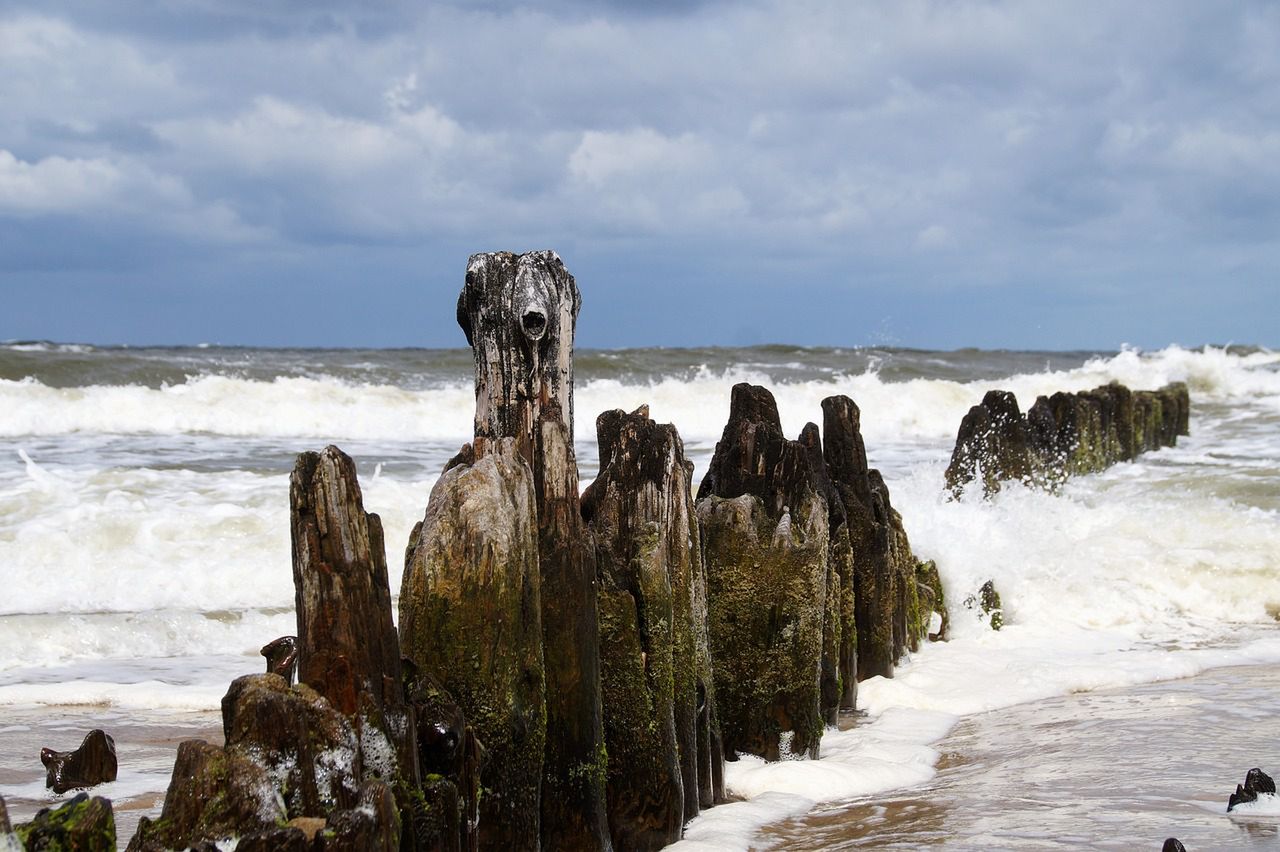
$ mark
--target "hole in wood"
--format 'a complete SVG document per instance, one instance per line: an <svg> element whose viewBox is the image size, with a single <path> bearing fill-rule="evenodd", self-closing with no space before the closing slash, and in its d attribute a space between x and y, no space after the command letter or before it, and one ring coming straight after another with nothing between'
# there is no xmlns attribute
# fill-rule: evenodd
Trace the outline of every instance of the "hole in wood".
<svg viewBox="0 0 1280 852"><path fill-rule="evenodd" d="M527 311L522 318L522 326L526 336L532 340L540 339L545 332L547 323L545 315L537 311Z"/></svg>

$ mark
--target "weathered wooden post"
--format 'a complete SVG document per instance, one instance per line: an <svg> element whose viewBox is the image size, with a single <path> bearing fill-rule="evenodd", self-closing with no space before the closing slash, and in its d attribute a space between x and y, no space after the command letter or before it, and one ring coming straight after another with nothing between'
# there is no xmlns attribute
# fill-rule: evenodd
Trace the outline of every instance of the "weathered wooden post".
<svg viewBox="0 0 1280 852"><path fill-rule="evenodd" d="M283 674L269 672L235 679L222 700L224 748L192 740L181 745L161 816L154 821L144 817L128 848L134 852L182 848L208 841L224 844L237 837L241 849L300 848L307 840L295 821L326 826L311 848L381 850L418 849L414 833L401 816L411 810L419 778L413 716L404 699L398 638L393 624L381 524L377 516L365 512L353 461L333 446L300 455L290 478L290 511L298 636L295 642L272 643L286 674L293 668L286 660L296 648L299 684L291 687Z"/></svg>
<svg viewBox="0 0 1280 852"><path fill-rule="evenodd" d="M789 755L817 757L822 730L820 679L828 581L828 510L804 446L784 437L773 395L763 388L740 383L733 388L729 421L699 491L697 509L703 540L707 578L709 630L726 758L743 751L774 759Z"/></svg>
<svg viewBox="0 0 1280 852"><path fill-rule="evenodd" d="M537 536L533 475L512 438L489 441L485 457L474 460L467 448L434 485L424 521L414 535L400 597L400 634L405 651L420 672L442 685L463 709L490 757L480 773L479 844L486 849L537 849L539 842L539 805L546 731ZM465 731L457 731L452 747L462 750Z"/></svg>
<svg viewBox="0 0 1280 852"><path fill-rule="evenodd" d="M842 645L842 659L853 658L845 665L854 669L857 677L892 676L898 654L894 644L895 594L896 579L891 561L891 542L888 528L889 512L882 493L873 488L860 426L861 412L848 396L833 396L823 400L825 450L824 455L829 476L844 505L847 535L854 569L853 592L857 641Z"/></svg>
<svg viewBox="0 0 1280 852"><path fill-rule="evenodd" d="M393 619L381 518L365 511L353 460L335 446L328 446L321 453L307 452L299 455L290 479L293 568L298 629L296 646L298 680L312 687L344 715L360 719L362 747L370 753L366 762L391 782L403 769L405 778L417 779L416 754L403 691L399 641Z"/></svg>
<svg viewBox="0 0 1280 852"><path fill-rule="evenodd" d="M703 751L713 751L710 713L699 714L699 700L714 702L714 686L702 663L710 660L705 648L705 584L683 444L673 426L655 424L644 407L629 415L620 410L605 412L596 420L602 471L583 496L582 509L597 543L605 730L609 756L608 786L609 820L615 849L656 850L679 839L683 824L699 812L703 797L714 799L714 786L700 791L699 760Z"/></svg>
<svg viewBox="0 0 1280 852"><path fill-rule="evenodd" d="M573 449L573 338L581 298L573 278L553 251L538 251L519 255L503 252L472 255L456 314L474 354L476 383L475 457L482 460L495 440L511 437L533 471L537 508L546 696L547 734L541 805L543 847L556 850L611 849L605 795L606 759L601 710L598 610L594 548L580 513L577 467Z"/></svg>
<svg viewBox="0 0 1280 852"><path fill-rule="evenodd" d="M823 652L820 677L821 711L825 724L835 726L845 697L843 643L853 627L851 609L846 620L844 583L852 583L852 559L847 532L846 515L842 500L829 475L824 457L821 437L816 423L807 423L798 440L807 451L811 470L827 505L829 533L828 540L826 607L823 622ZM852 596L847 603L852 605Z"/></svg>

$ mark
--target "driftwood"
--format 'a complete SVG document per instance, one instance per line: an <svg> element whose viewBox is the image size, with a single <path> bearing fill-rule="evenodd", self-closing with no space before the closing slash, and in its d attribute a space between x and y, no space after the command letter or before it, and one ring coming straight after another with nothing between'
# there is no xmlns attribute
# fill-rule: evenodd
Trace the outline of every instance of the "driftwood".
<svg viewBox="0 0 1280 852"><path fill-rule="evenodd" d="M583 495L582 511L595 537L600 585L600 636L608 774L609 823L615 849L656 850L679 839L684 823L717 798L712 771L700 773L700 763L720 763L722 756L714 725L714 688L705 628L705 581L690 488L690 469L675 427L654 423L644 407L631 415L619 410L605 412L596 420L601 457L601 473Z"/></svg>
<svg viewBox="0 0 1280 852"><path fill-rule="evenodd" d="M474 351L476 384L474 456L482 460L496 440L510 437L533 471L537 509L546 697L547 737L541 800L541 842L546 849L610 849L605 789L606 765L601 705L598 612L593 545L580 514L577 468L573 450L573 337L581 297L572 278L555 252L539 251L520 255L504 252L472 255L458 306L458 321Z"/></svg>
<svg viewBox="0 0 1280 852"><path fill-rule="evenodd" d="M1174 383L1155 391L1133 391L1115 382L1087 391L1039 396L1024 417L1012 392L990 390L962 419L952 458L945 475L946 487L958 498L970 482L981 477L984 496L999 492L1002 482L1017 481L1029 485L1053 488L1070 476L1097 472L1119 462L1131 460L1141 453L1176 445L1177 436L1189 434L1189 396L1185 383Z"/></svg>
<svg viewBox="0 0 1280 852"><path fill-rule="evenodd" d="M79 748L68 752L58 752L48 748L41 749L40 758L46 769L46 786L59 794L78 788L85 788L116 780L118 769L117 757L113 738L100 729L94 729L87 734Z"/></svg>

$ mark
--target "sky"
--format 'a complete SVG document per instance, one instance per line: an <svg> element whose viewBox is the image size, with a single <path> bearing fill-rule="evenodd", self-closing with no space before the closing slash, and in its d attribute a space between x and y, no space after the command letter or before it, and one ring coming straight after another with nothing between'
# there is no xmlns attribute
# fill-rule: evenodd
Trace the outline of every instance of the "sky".
<svg viewBox="0 0 1280 852"><path fill-rule="evenodd" d="M263 0L0 0L0 338L139 344L188 343L299 346L465 346L453 310L471 252L554 248L584 294L577 341L584 347L791 344L1065 349L1280 342L1280 4L1269 2L938 2L563 0L539 3Z"/></svg>

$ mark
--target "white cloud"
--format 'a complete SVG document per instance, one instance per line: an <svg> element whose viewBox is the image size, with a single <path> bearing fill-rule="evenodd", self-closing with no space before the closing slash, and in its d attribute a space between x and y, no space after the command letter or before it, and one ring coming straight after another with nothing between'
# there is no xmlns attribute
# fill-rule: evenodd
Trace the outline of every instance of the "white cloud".
<svg viewBox="0 0 1280 852"><path fill-rule="evenodd" d="M241 222L226 202L198 203L186 186L177 178L156 173L144 166L128 160L112 161L103 158L73 159L53 156L34 162L23 161L7 150L0 148L0 214L26 218L52 215L129 217L159 226L161 230L185 234L201 241L224 242L260 241L268 235Z"/></svg>
<svg viewBox="0 0 1280 852"><path fill-rule="evenodd" d="M1177 166L1194 170L1212 172L1247 179L1251 177L1280 175L1280 132L1269 130L1250 132L1223 126L1216 122L1204 122L1179 130L1169 147L1169 159Z"/></svg>
<svg viewBox="0 0 1280 852"><path fill-rule="evenodd" d="M695 170L707 162L711 153L711 147L690 132L675 136L666 136L650 128L645 127L621 132L612 132L592 130L584 133L581 142L568 159L568 168L573 177L596 187L617 181L640 182L663 180Z"/></svg>
<svg viewBox="0 0 1280 852"><path fill-rule="evenodd" d="M9 151L0 148L0 210L21 215L82 211L97 206L114 195L126 180L116 166L102 159L76 160L55 156L32 163L19 160Z"/></svg>

